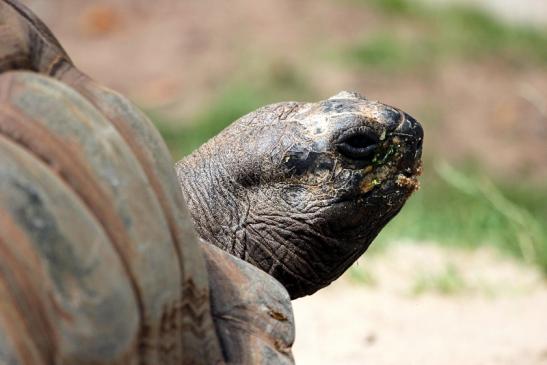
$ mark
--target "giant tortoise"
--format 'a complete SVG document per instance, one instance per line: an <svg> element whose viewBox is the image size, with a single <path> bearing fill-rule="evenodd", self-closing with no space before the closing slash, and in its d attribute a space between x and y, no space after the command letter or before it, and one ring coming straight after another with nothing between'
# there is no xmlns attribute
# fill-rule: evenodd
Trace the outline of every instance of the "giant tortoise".
<svg viewBox="0 0 547 365"><path fill-rule="evenodd" d="M346 91L319 103L286 102L267 106L246 115L174 167L165 144L149 120L124 97L95 83L78 69L46 26L17 0L0 0L0 297L0 364L293 364L291 352L294 330L290 299L311 294L339 277L365 250L388 221L395 216L418 185L423 132L416 120L399 110Z"/></svg>

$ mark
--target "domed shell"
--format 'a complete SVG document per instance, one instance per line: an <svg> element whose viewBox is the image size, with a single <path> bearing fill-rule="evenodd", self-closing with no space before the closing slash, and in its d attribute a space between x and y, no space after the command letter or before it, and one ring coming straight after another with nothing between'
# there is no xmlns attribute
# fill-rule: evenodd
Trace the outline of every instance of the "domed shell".
<svg viewBox="0 0 547 365"><path fill-rule="evenodd" d="M0 310L0 362L29 364L68 363L96 364L143 363L156 364L215 363L222 358L209 309L209 292L206 269L176 178L171 157L160 135L147 118L130 102L119 94L98 85L76 69L53 35L33 14L16 0L2 0L0 4L0 18L6 26L0 52L0 137L0 292L3 298Z"/></svg>

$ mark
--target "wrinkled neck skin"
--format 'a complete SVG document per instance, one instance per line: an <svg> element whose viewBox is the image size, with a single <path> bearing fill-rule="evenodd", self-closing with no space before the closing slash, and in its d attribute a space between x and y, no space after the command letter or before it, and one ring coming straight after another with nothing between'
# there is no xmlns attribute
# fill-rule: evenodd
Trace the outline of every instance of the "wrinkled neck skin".
<svg viewBox="0 0 547 365"><path fill-rule="evenodd" d="M362 197L349 195L356 180L363 189L364 169L344 168L333 154L310 135L308 126L302 124L296 113L308 104L281 103L265 107L244 117L176 165L179 180L199 235L205 240L269 273L284 285L293 299L310 294L328 285L342 274L366 249L382 228L399 210L413 189L404 189L392 194L394 203L386 202L386 195L368 196L366 203ZM384 184L389 189L394 182Z"/></svg>

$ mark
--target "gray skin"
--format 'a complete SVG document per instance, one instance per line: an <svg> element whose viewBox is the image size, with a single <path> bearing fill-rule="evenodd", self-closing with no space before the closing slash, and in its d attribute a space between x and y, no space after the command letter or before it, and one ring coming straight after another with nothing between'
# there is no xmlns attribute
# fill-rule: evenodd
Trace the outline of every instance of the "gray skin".
<svg viewBox="0 0 547 365"><path fill-rule="evenodd" d="M400 210L407 199L418 187L417 177L421 172L422 128L414 118L395 108L365 98L355 93L342 92L326 100L316 103L287 102L270 105L244 116L189 156L176 164L176 170L198 234L207 241L263 270L281 282L288 291L292 299L311 294L328 285L337 278L357 259L363 254L380 231Z"/></svg>

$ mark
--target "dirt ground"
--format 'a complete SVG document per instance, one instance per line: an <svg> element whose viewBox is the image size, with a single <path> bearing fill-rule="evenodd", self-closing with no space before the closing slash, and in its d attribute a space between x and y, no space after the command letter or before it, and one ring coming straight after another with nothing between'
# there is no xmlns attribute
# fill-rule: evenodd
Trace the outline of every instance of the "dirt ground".
<svg viewBox="0 0 547 365"><path fill-rule="evenodd" d="M405 245L396 246L378 255L364 256L358 264L376 278L373 286L355 283L346 275L334 284L312 296L293 301L296 321L296 340L294 351L297 364L392 365L408 364L425 365L547 365L547 285L537 271L487 249L471 252L442 248L431 245ZM449 293L441 294L434 279L444 271L447 264L462 275L460 287ZM424 278L431 278L434 284L426 285L423 292L416 293L417 285L424 285Z"/></svg>

